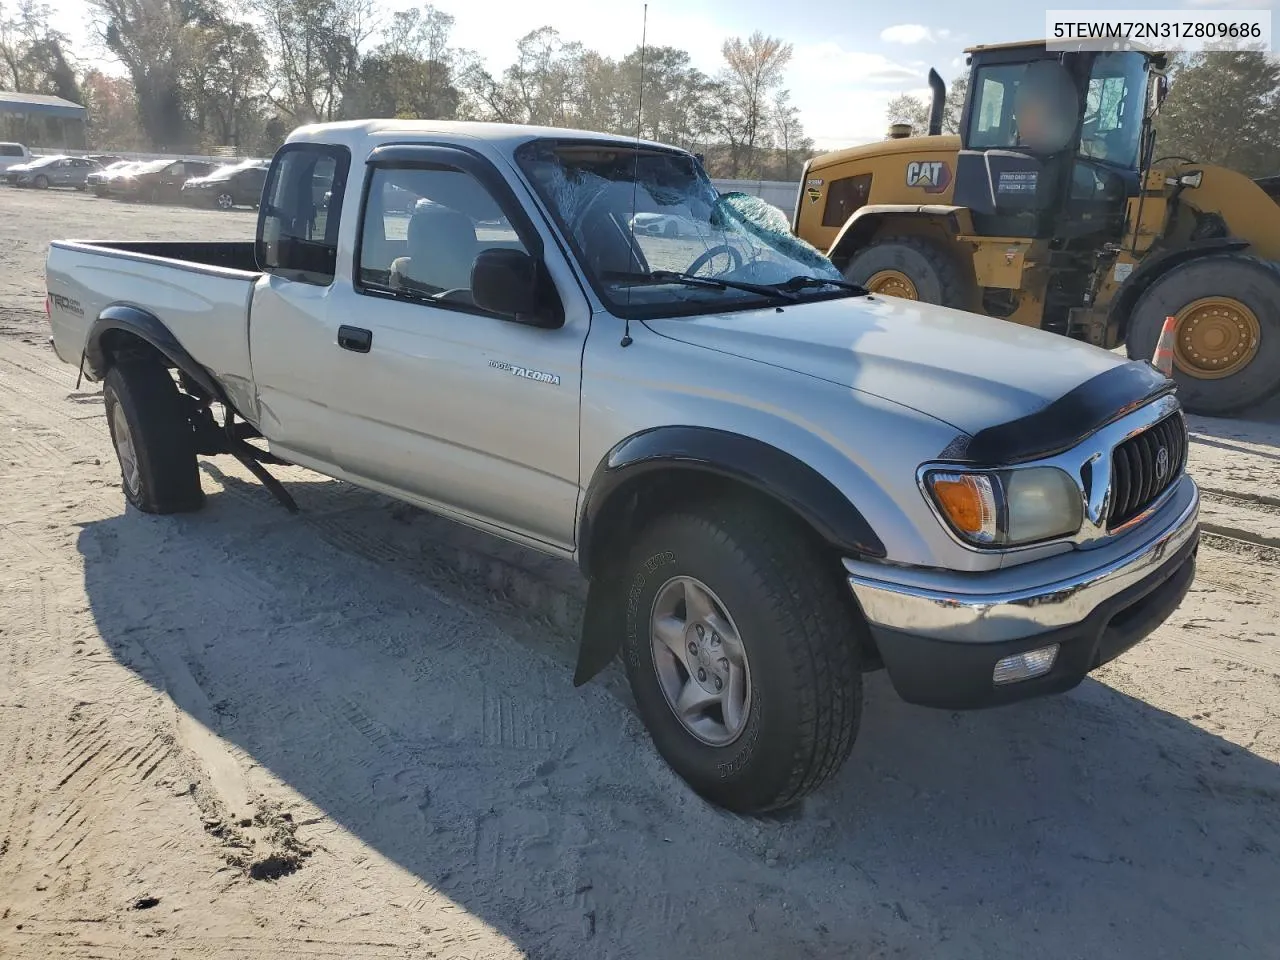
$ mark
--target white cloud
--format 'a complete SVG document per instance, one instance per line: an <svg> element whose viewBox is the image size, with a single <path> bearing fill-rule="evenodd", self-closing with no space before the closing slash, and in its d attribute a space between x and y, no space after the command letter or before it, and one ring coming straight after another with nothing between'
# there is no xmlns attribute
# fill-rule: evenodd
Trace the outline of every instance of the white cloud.
<svg viewBox="0 0 1280 960"><path fill-rule="evenodd" d="M920 24L897 24L884 29L880 34L880 38L883 42L913 45L928 42L932 43L948 39L951 35L951 31L945 29L935 30Z"/></svg>

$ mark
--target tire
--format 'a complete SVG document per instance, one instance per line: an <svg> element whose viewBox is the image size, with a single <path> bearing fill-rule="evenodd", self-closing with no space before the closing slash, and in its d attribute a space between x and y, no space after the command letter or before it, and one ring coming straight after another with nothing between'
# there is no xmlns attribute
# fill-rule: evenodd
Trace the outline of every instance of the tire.
<svg viewBox="0 0 1280 960"><path fill-rule="evenodd" d="M663 234L665 237L674 239L679 237L679 228L674 222L670 222L664 227Z"/></svg>
<svg viewBox="0 0 1280 960"><path fill-rule="evenodd" d="M232 210L235 204L234 197L229 193L224 192L218 195L215 199L215 205L220 209L226 211Z"/></svg>
<svg viewBox="0 0 1280 960"><path fill-rule="evenodd" d="M48 178L43 175L35 177L34 186L38 189L43 190L47 190L50 186Z"/></svg>
<svg viewBox="0 0 1280 960"><path fill-rule="evenodd" d="M204 504L197 459L194 429L185 412L182 397L167 369L157 363L132 361L113 366L108 373L104 386L104 405L110 433L121 467L122 485L127 501L145 513L163 514L189 512L200 509ZM134 469L129 468L128 448L132 449Z"/></svg>
<svg viewBox="0 0 1280 960"><path fill-rule="evenodd" d="M875 241L852 257L843 272L850 282L866 285L876 274L886 270L898 271L909 279L916 289L919 301L960 309L970 309L969 285L955 257L940 243L918 236L890 236Z"/></svg>
<svg viewBox="0 0 1280 960"><path fill-rule="evenodd" d="M742 814L762 813L792 805L819 787L841 767L853 746L861 718L862 682L857 641L862 624L840 592L841 584L811 545L791 525L752 502L713 502L657 518L642 531L627 560L624 659L636 705L660 755L704 800ZM689 690L697 679L685 659L678 668L670 647L651 640L651 616L671 608L668 599L690 586L677 578L691 578L710 591L723 614L713 621L731 628L716 648L717 637L688 632L677 644L682 654L692 640L713 657L734 649L728 637L739 635L749 681L741 684L745 718L731 742L707 742L678 718L662 680L683 673ZM733 670L728 669L724 689L732 696ZM724 728L731 715L721 710Z"/></svg>
<svg viewBox="0 0 1280 960"><path fill-rule="evenodd" d="M1190 413L1211 416L1228 415L1259 404L1280 390L1280 264L1237 253L1202 257L1180 264L1152 283L1134 307L1126 334L1126 351L1130 359L1151 360L1166 316L1174 316L1199 298L1225 296L1249 309L1260 326L1256 353L1244 368L1215 380L1195 376L1180 365L1175 351L1174 379L1182 406Z"/></svg>

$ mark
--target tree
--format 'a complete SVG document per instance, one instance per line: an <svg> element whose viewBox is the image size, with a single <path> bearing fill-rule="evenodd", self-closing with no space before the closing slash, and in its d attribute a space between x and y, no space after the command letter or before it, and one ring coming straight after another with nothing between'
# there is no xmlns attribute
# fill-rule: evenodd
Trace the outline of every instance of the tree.
<svg viewBox="0 0 1280 960"><path fill-rule="evenodd" d="M788 91L780 91L775 97L772 109L772 117L775 133L776 151L781 153L781 161L776 173L770 176L777 179L788 180L799 178L804 162L813 152L813 141L804 135L797 108L791 104Z"/></svg>
<svg viewBox="0 0 1280 960"><path fill-rule="evenodd" d="M145 150L151 145L140 124L133 86L128 78L107 76L96 70L90 70L83 78L81 85L87 116L87 134L89 142L98 149L129 150Z"/></svg>
<svg viewBox="0 0 1280 960"><path fill-rule="evenodd" d="M216 16L212 8L187 0L88 0L99 17L97 25L102 43L128 70L133 81L140 123L154 147L176 150L188 146L190 138L189 105L182 77L191 49L187 35L189 27L214 20Z"/></svg>
<svg viewBox="0 0 1280 960"><path fill-rule="evenodd" d="M361 114L422 119L450 118L456 115L460 97L453 80L454 56L449 41L454 21L453 17L428 5L421 10L415 9L395 13L382 43L361 61L358 87L353 104Z"/></svg>
<svg viewBox="0 0 1280 960"><path fill-rule="evenodd" d="M47 5L30 0L21 0L12 15L0 3L0 86L19 92L50 94L78 103L82 100L75 72L68 58L69 41L66 35L50 26L54 11Z"/></svg>
<svg viewBox="0 0 1280 960"><path fill-rule="evenodd" d="M265 24L265 31L273 69L273 82L267 96L273 105L296 124L333 120L342 116L342 104L346 95L354 89L359 79L359 50L376 30L374 0L253 0L253 8Z"/></svg>
<svg viewBox="0 0 1280 960"><path fill-rule="evenodd" d="M1178 59L1171 70L1169 95L1157 117L1156 156L1185 155L1197 162L1221 164L1250 176L1280 174L1280 66L1266 52L1245 49L1229 51L1204 51Z"/></svg>
<svg viewBox="0 0 1280 960"><path fill-rule="evenodd" d="M725 66L718 79L718 93L721 99L717 130L727 142L729 150L729 177L734 178L756 175L756 149L763 135L767 140L770 106L781 86L783 73L792 56L793 48L779 39L763 35L758 30L745 41L735 37L726 41L721 48Z"/></svg>
<svg viewBox="0 0 1280 960"><path fill-rule="evenodd" d="M931 104L918 97L908 94L904 94L893 98L889 103L886 112L889 123L910 123L913 129L913 134L918 136L927 134ZM967 89L968 75L961 75L953 81L946 93L941 128L941 134L958 134L962 112Z"/></svg>

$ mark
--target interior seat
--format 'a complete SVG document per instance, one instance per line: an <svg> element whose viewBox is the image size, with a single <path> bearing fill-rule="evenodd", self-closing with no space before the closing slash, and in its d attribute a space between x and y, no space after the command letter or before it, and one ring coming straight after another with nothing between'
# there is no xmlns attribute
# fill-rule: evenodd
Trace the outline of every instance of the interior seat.
<svg viewBox="0 0 1280 960"><path fill-rule="evenodd" d="M407 255L395 259L390 266L389 285L394 289L405 289L420 293L435 294L449 290L470 290L472 268L479 251L479 244L474 225L467 216L456 210L430 200L421 200L416 204L407 228Z"/></svg>

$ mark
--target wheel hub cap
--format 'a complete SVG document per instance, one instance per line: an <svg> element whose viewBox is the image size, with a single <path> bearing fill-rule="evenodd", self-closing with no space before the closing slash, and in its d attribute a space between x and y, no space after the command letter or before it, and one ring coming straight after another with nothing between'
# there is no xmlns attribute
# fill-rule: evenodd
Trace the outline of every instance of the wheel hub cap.
<svg viewBox="0 0 1280 960"><path fill-rule="evenodd" d="M1205 297L1188 304L1176 316L1175 363L1181 372L1198 379L1218 379L1232 375L1247 366L1257 354L1261 332L1261 325L1255 313L1243 303L1230 297Z"/></svg>
<svg viewBox="0 0 1280 960"><path fill-rule="evenodd" d="M707 586L694 578L676 577L664 584L655 598L651 616L651 637L652 653L660 687L675 716L689 732L711 746L727 746L739 737L749 717L751 690L749 667L738 630L721 602Z"/></svg>
<svg viewBox="0 0 1280 960"><path fill-rule="evenodd" d="M917 288L910 278L900 271L894 270L883 270L872 275L864 285L870 292L890 296L914 300L919 300Z"/></svg>
<svg viewBox="0 0 1280 960"><path fill-rule="evenodd" d="M140 473L128 423L122 408L118 404L113 408L112 423L115 446L121 467L123 482L130 493L136 495L140 485Z"/></svg>

